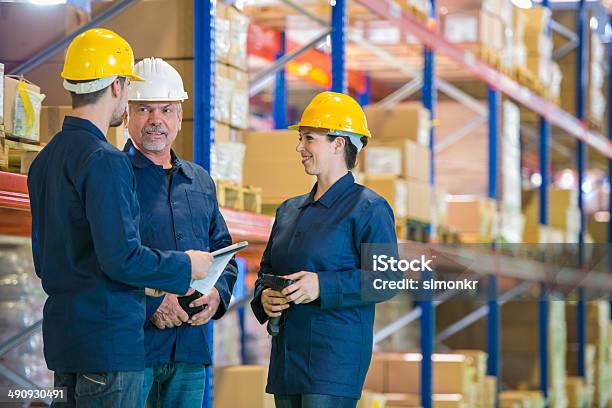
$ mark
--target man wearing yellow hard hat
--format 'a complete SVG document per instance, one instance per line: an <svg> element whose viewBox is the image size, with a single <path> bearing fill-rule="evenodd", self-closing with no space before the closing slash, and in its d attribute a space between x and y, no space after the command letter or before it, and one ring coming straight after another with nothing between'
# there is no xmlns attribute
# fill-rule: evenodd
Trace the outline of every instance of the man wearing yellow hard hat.
<svg viewBox="0 0 612 408"><path fill-rule="evenodd" d="M350 170L355 167L358 154L372 136L368 129L364 112L355 100L345 94L324 92L316 96L306 108L299 123L289 127L298 131L299 141L296 148L306 173L316 176L317 182L309 193L284 201L277 210L274 226L261 261L252 307L255 315L262 324L268 322L268 330L273 336L267 391L275 395L276 408L334 408L355 407L360 395L371 358L373 339L374 304L395 295L389 291L374 293L370 289L372 276L362 262L369 250L366 244L380 244L384 254L397 254L397 242L392 209L381 196L356 182Z"/></svg>
<svg viewBox="0 0 612 408"><path fill-rule="evenodd" d="M43 313L44 352L48 368L55 372L55 387L66 387L67 406L86 407L135 407L140 404L145 362L144 344L145 304L145 288L185 295L192 280L206 277L213 259L209 253L198 251L165 251L153 250L141 244L139 228L140 214L132 167L126 155L108 143L105 137L108 128L121 125L127 106L128 82L142 79L134 73L134 59L131 46L113 31L97 28L78 35L68 47L62 77L72 99L73 114L65 118L62 128L34 160L28 178L32 217L32 247L36 271L48 296Z"/></svg>
<svg viewBox="0 0 612 408"><path fill-rule="evenodd" d="M130 160L134 170L140 207L146 217L141 217L140 228L142 242L152 248L177 250L190 248L214 251L232 244L232 239L218 205L214 183L208 172L198 165L178 157L172 147L182 124L182 102L188 98L180 74L167 62L159 58L146 58L135 65L135 71L145 81L131 83L128 94L130 117L128 129L130 138L124 149ZM145 334L146 364L141 407L146 401L148 407L201 408L205 385L205 366L212 364L206 333L202 325L213 319L221 318L229 306L237 273L237 263L232 259L221 274L210 294L206 295L195 292L184 297L168 294L162 297L147 296ZM187 307L193 301L193 307Z"/></svg>

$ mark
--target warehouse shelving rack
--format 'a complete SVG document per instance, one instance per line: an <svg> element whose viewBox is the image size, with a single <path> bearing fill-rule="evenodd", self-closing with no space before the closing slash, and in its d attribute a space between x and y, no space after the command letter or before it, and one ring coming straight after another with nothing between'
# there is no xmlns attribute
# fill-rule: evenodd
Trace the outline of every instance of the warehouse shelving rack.
<svg viewBox="0 0 612 408"><path fill-rule="evenodd" d="M397 102L423 85L423 103L430 111L431 120L435 120L436 93L439 88L489 119L489 197L497 199L497 150L496 139L501 93L540 115L540 168L542 176L540 191L540 222L547 225L548 215L548 199L546 187L549 179L548 169L551 125L557 126L577 138L577 161L579 185L584 175L586 143L608 158L609 175L612 170L612 133L608 125L608 138L587 129L584 123L584 94L586 73L585 20L585 0L579 0L578 51L580 56L577 77L577 117L573 116L531 92L480 60L475 55L452 44L435 31L436 12L435 0L431 0L431 18L425 25L397 6L393 0L353 0L393 25L409 32L423 44L424 69L422 73L405 66L398 68L416 78L392 94L387 103ZM194 160L208 169L210 165L210 150L214 142L214 0L194 0ZM344 49L347 40L359 42L363 47L389 62L390 55L370 44L349 29L346 15L347 7L346 0L333 0L331 27L316 40L288 53L283 46L279 47L276 62L250 84L250 95L257 93L271 77L275 76L274 118L276 127L283 128L287 103L284 64L318 45L331 35L331 89L340 92L347 91L347 73ZM423 353L421 399L424 408L432 407L432 369L431 358L435 343L435 307L451 295L444 295L421 302L419 306L375 336L375 342L416 319L421 320L421 348ZM489 375L498 375L500 366L499 319L500 305L521 293L531 284L525 281L500 296L496 275L489 277L489 303L437 335L443 338L467 326L472 322L486 315L488 320ZM12 235L29 235L31 224L25 176L0 172L0 213L4 221L0 225L0 233ZM484 107L435 75L436 52L448 57L488 85L488 107ZM122 0L69 36L61 40L15 69L12 73L23 74L38 66L55 53L65 48L74 37L89 28L100 25L133 4L136 0ZM272 219L268 217L222 210L233 236L264 242L269 235ZM547 330L546 325L549 297L543 281L540 296L540 363L542 367L542 391L546 394ZM579 364L582 376L584 372L585 314L584 293L581 289L578 314ZM0 346L0 355L26 339L40 328L38 322L19 335ZM360 103L369 103L370 80L366 74L351 88L358 89ZM212 407L212 372L210 369L203 406ZM581 188L578 189L581 215L580 243L584 238L584 219ZM430 147L433 158L436 150L434 128L431 129ZM299 6L290 0L280 0L299 11ZM429 180L433 183L435 175L432 161ZM209 335L212 351L212 325L208 325ZM608 12L612 12L612 4L607 3ZM548 7L548 0L543 0L542 5ZM612 229L609 223L609 243ZM282 34L280 44L285 44ZM318 19L324 26L328 23Z"/></svg>
<svg viewBox="0 0 612 408"><path fill-rule="evenodd" d="M586 26L586 6L584 0L579 1L577 46L579 58L577 73L577 117L571 115L550 102L540 97L482 61L471 52L458 47L436 32L436 0L430 0L431 8L430 21L421 23L392 0L354 0L393 25L410 33L424 45L422 75L409 67L397 67L415 78L380 103L388 106L402 100L422 86L422 103L430 112L431 121L435 120L437 81L435 73L436 52L446 56L487 84L487 107L483 109L481 104L440 79L441 87L450 95L469 106L481 116L454 135L457 139L482 122L483 116L488 122L488 197L498 201L498 154L497 139L501 94L507 96L540 115L539 162L542 181L539 189L540 199L539 217L541 225L548 225L548 197L551 125L555 125L577 139L577 153L578 186L583 185L585 161L585 143L608 158L609 167L608 180L612 171L612 135L608 121L608 138L589 130L585 124L585 95L587 68ZM535 282L540 283L539 322L540 386L544 396L548 398L548 320L550 296L547 287L547 277L544 273L538 278L529 277L500 296L498 286L498 275L488 274L488 303L438 334L442 338L446 338L481 318L487 316L488 375L500 375L500 306L521 294ZM395 322L375 334L375 344L416 319L420 320L422 361L421 370L421 402L424 408L432 407L432 356L435 343L435 307L453 295L444 293L435 298L419 302L419 306ZM389 56L352 32L347 33L346 0L332 1L331 33L332 91L347 92L344 50L347 39L355 41L387 61L393 60ZM583 281L579 284L577 321L579 374L584 377L585 319L585 290L590 286ZM284 75L277 75L275 86L274 117L286 111ZM580 213L579 261L582 265L585 224L582 190L579 186L578 197ZM430 141L431 159L430 181L433 185L435 177L433 156L436 152L434 127L432 127ZM282 1L325 27L327 23L297 6L290 0ZM368 84L358 98L365 105L369 98L369 79ZM605 286L610 286L605 276L600 276ZM542 0L542 7L549 7L549 0ZM575 277L580 279L582 272L575 269ZM608 242L612 236L612 228L609 223ZM515 273L507 275L519 278ZM607 12L612 11L608 3Z"/></svg>

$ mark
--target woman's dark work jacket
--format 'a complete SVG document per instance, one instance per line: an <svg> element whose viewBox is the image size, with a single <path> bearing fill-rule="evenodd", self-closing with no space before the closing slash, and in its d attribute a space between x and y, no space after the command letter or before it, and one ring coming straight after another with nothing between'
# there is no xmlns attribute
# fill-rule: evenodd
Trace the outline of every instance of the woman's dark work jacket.
<svg viewBox="0 0 612 408"><path fill-rule="evenodd" d="M397 255L397 241L392 210L384 199L369 189L356 183L353 174L349 172L340 179L317 201L313 201L316 185L310 193L287 200L278 208L271 234L261 262L260 274L286 275L301 271L316 272L319 278L320 298L308 304L292 304L282 314L280 334L273 338L267 392L282 395L305 394L325 394L359 399L371 358L375 303L391 297L396 293L372 290L373 278L386 276L371 272L368 244L387 244L378 247L388 255ZM261 294L264 289L259 278L256 283L252 309L262 324L268 319L261 304Z"/></svg>

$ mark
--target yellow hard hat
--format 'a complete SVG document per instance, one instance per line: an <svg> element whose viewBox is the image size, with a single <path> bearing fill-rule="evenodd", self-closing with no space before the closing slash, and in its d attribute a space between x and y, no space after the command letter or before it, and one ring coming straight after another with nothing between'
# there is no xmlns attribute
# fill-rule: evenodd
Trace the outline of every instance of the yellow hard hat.
<svg viewBox="0 0 612 408"><path fill-rule="evenodd" d="M368 138L372 137L367 125L366 115L360 105L351 97L345 94L327 91L317 94L303 112L300 122L287 128L298 131L300 127L311 127L329 129L329 134L339 136L364 136Z"/></svg>
<svg viewBox="0 0 612 408"><path fill-rule="evenodd" d="M64 66L61 75L65 80L80 81L89 81L93 82L105 78L114 78L118 76L127 77L135 81L142 81L143 79L134 73L134 56L132 48L127 41L112 31L102 28L95 28L86 31L75 37L70 44L67 50ZM81 93L95 92L94 88L100 87L101 83L95 86L85 87ZM70 83L64 82L64 87Z"/></svg>

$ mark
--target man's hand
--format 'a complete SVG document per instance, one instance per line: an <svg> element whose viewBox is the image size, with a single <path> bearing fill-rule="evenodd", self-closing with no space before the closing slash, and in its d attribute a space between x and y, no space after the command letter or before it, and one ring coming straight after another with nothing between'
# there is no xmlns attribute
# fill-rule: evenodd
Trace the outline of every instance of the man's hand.
<svg viewBox="0 0 612 408"><path fill-rule="evenodd" d="M286 278L296 280L296 282L282 290L282 295L286 296L286 299L295 303L296 304L305 303L309 303L320 297L320 288L318 275L315 272L301 271L296 273L284 276Z"/></svg>
<svg viewBox="0 0 612 408"><path fill-rule="evenodd" d="M211 293L207 296L202 296L196 299L190 303L189 307L205 306L204 310L194 315L189 319L188 324L195 326L201 325L206 323L214 316L218 309L220 302L220 297L219 293L217 289L213 287Z"/></svg>
<svg viewBox="0 0 612 408"><path fill-rule="evenodd" d="M182 309L178 302L176 295L166 294L164 299L157 310L150 319L153 324L160 329L171 328L171 327L180 326L183 322L187 322L189 318L187 313Z"/></svg>
<svg viewBox="0 0 612 408"><path fill-rule="evenodd" d="M213 260L213 256L208 252L199 251L193 250L189 250L185 253L190 257L192 269L192 280L198 280L206 278L210 270Z"/></svg>
<svg viewBox="0 0 612 408"><path fill-rule="evenodd" d="M270 317L278 317L282 315L282 311L290 307L288 300L286 299L284 295L277 291L275 291L269 288L263 290L261 297L261 302L264 310L266 314Z"/></svg>

